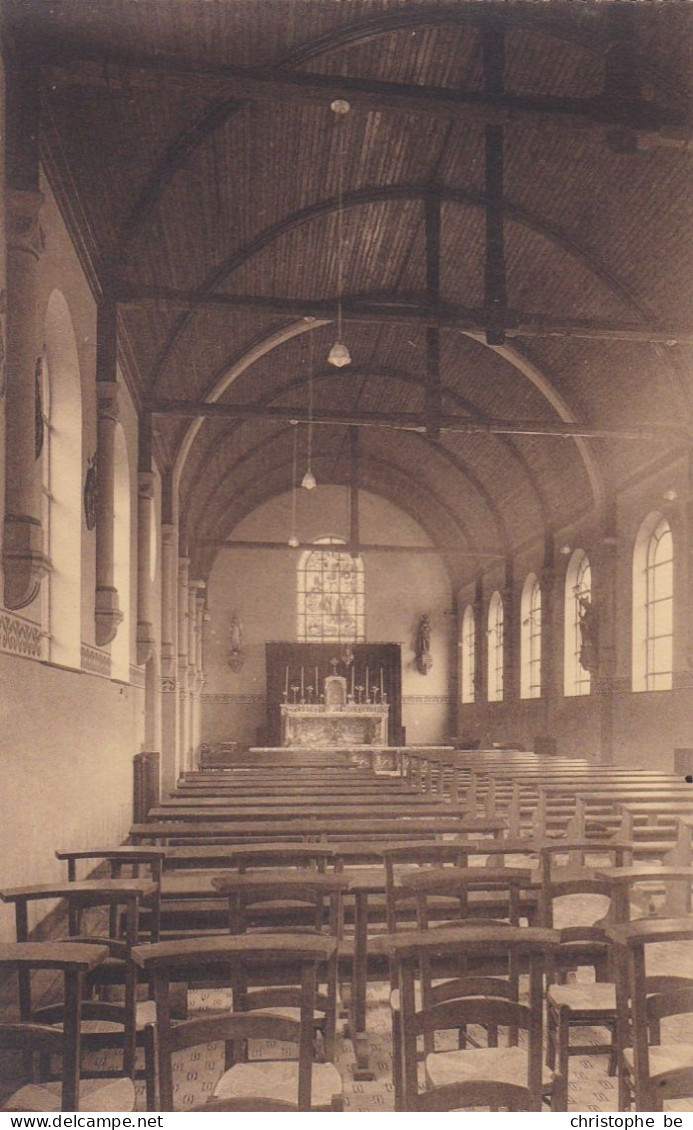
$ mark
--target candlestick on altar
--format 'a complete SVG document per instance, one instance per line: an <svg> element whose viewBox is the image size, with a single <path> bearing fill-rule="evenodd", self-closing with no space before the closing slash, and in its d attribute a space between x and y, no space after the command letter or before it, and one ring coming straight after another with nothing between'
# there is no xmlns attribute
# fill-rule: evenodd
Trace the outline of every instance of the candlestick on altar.
<svg viewBox="0 0 693 1130"><path fill-rule="evenodd" d="M301 698L303 701L304 695L304 667L305 666L301 665L301 682L300 686L301 692Z"/></svg>
<svg viewBox="0 0 693 1130"><path fill-rule="evenodd" d="M377 704L377 699L378 687L374 685L371 689L372 693L373 702Z"/></svg>
<svg viewBox="0 0 693 1130"><path fill-rule="evenodd" d="M294 698L294 705L296 705L298 692L300 688L297 686L292 686L291 690L292 690Z"/></svg>
<svg viewBox="0 0 693 1130"><path fill-rule="evenodd" d="M383 701L384 689L384 682L383 669L381 665L380 670L380 688L381 702Z"/></svg>
<svg viewBox="0 0 693 1130"><path fill-rule="evenodd" d="M351 692L352 698L354 697L355 687L355 668L352 664L351 677Z"/></svg>
<svg viewBox="0 0 693 1130"><path fill-rule="evenodd" d="M368 696L369 678L369 668L367 665L365 675L365 685L366 693Z"/></svg>
<svg viewBox="0 0 693 1130"><path fill-rule="evenodd" d="M319 682L318 671L318 667L316 664L315 669L315 684L316 696L318 692Z"/></svg>
<svg viewBox="0 0 693 1130"><path fill-rule="evenodd" d="M285 679L285 694L288 698L289 684L289 667L287 664L286 668Z"/></svg>

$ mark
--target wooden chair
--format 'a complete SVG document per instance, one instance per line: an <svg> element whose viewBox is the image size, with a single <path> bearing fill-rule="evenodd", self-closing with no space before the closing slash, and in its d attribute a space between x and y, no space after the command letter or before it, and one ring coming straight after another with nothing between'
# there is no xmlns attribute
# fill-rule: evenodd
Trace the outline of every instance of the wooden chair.
<svg viewBox="0 0 693 1130"><path fill-rule="evenodd" d="M418 929L426 930L433 924L439 929L455 926L480 927L518 925L520 916L520 890L531 882L531 872L525 869L452 866L445 868L423 868L399 873L391 895L396 913L397 893L401 899L415 903ZM474 970L469 970L465 956L460 956L444 970L433 971L424 952L420 974L420 999L425 1006L465 996L492 995L517 1002L519 991L519 966L512 952L501 969L490 969L481 961ZM402 1109L403 1091L400 1012L401 1002L399 987L395 987L390 995L393 1048L393 1079L395 1094L395 1109ZM489 910L507 914L507 922L477 914L470 916L469 892L491 894ZM497 1046L498 1030L492 1023L487 1030L488 1046ZM424 1036L424 1052L433 1051L433 1035L427 1032ZM469 1038L465 1026L459 1028L459 1046L464 1047ZM397 982L400 976L394 959L391 963L391 982ZM510 1036L512 1044L517 1042L517 1029L513 1028Z"/></svg>
<svg viewBox="0 0 693 1130"><path fill-rule="evenodd" d="M611 945L605 929L611 910L610 890L593 868L586 867L584 861L587 855L609 855L618 866L631 855L632 844L590 840L544 844L540 850L541 888L541 923L548 928L556 928L555 905L558 900L574 897L573 907L582 906L577 900L592 895L600 896L606 903L599 917L560 928L561 945L551 957L548 973L547 998L547 1065L553 1069L556 1065L560 1076L568 1079L570 1055L609 1055L608 1073L615 1076L617 1068L617 1032L616 993L611 958ZM606 1028L610 1035L609 1044L570 1044L570 1029ZM580 967L593 967L595 982L568 983L569 978ZM558 854L568 855L568 863L555 869L555 859Z"/></svg>
<svg viewBox="0 0 693 1130"><path fill-rule="evenodd" d="M619 1110L629 1109L634 1102L636 1111L662 1111L665 1100L693 1097L693 1043L661 1044L661 1023L665 1018L693 1013L693 979L674 976L648 977L646 971L646 947L651 944L669 944L693 941L693 918L639 920L611 927L609 931L619 957L616 987L619 1030Z"/></svg>
<svg viewBox="0 0 693 1130"><path fill-rule="evenodd" d="M172 1058L176 1051L200 1043L223 1040L227 1046L227 1068L215 1088L214 1100L255 1103L294 1100L292 1109L304 1111L342 1110L341 1077L332 1063L313 1063L313 1028L318 970L330 961L338 946L335 938L289 934L260 934L193 939L137 947L132 951L135 962L153 976L156 1005L156 1029L147 1028L147 1044L150 1070L157 1078L156 1110L174 1111ZM172 981L187 980L211 967L228 969L232 981L238 976L249 983L260 968L264 977L274 969L280 971L289 963L300 966L299 1020L269 1012L231 1012L220 1016L198 1017L175 1025L171 1020L169 988ZM247 1040L269 1038L298 1044L298 1060L270 1060L234 1062L239 1057L233 1046ZM251 1109L264 1109L259 1104Z"/></svg>
<svg viewBox="0 0 693 1130"><path fill-rule="evenodd" d="M85 980L108 956L108 948L102 945L55 942L41 943L21 942L0 945L0 970L13 970L20 975L22 988L19 1001L20 1018L18 1022L0 1024L0 1050L20 1052L28 1082L13 1093L4 1103L4 1110L30 1112L87 1111L130 1111L134 1109L135 1097L134 1086L129 1078L83 1080L81 1059L82 1041L82 1024L87 1014L87 1006L83 1000ZM36 1022L31 1000L31 976L37 969L62 972L64 985L60 1027ZM59 1081L38 1082L47 1075L47 1063L52 1057L60 1057L61 1069Z"/></svg>
<svg viewBox="0 0 693 1130"><path fill-rule="evenodd" d="M151 899L156 893L155 883L144 879L103 879L38 885L0 891L0 900L15 905L17 942L28 941L28 906L30 902L66 899L69 923L77 930L81 929L83 915L86 909L108 907L110 928L119 923L119 910L124 912L124 938L107 935L82 935L66 939L77 944L97 944L108 948L108 956L88 978L85 988L93 988L95 984L116 984L123 989L123 1001L88 1000L83 1003L82 1018L93 1022L97 1029L84 1036L84 1042L94 1051L117 1047L123 1052L122 1072L132 1077L135 1070L138 1012L136 1005L137 987L136 969L130 958L131 947L139 940L139 908L141 899ZM31 1012L28 970L19 969L19 988L22 1016L47 1024L61 1024L63 1005L56 1004ZM141 1007L139 1011L140 1032L153 1015L153 1008ZM103 1072L108 1076L121 1073L119 1068Z"/></svg>
<svg viewBox="0 0 693 1130"><path fill-rule="evenodd" d="M58 849L55 853L56 858L67 863L68 881L73 882L77 881L77 864L78 860L93 861L101 861L106 864L110 879L119 879L123 877L123 867L130 867L134 879L140 878L140 867L148 867L154 888L149 897L141 899L140 914L140 926L143 910L149 915L148 936L153 943L159 940L160 920L161 879L166 853L165 849L153 847L128 845L119 845L115 847L82 849ZM118 910L114 906L111 910L110 936L117 936L118 928L114 917ZM74 920L69 923L70 933L75 935L81 933L78 921Z"/></svg>
<svg viewBox="0 0 693 1130"><path fill-rule="evenodd" d="M547 957L558 944L557 932L531 927L505 927L449 927L384 936L377 940L378 947L396 959L400 982L401 1008L399 1013L403 1084L403 1107L405 1111L458 1109L471 1106L505 1107L512 1110L541 1110L543 1100L551 1101L552 1110L566 1110L567 1095L564 1081L543 1070L542 1025L543 979ZM416 981L442 959L503 957L506 961L510 955L529 964L529 1004L524 1004L494 996L474 995L433 1002L428 986L422 986L421 1003L417 1002ZM528 1046L465 1048L448 1051L430 1050L424 1058L428 1091L422 1094L419 1088L418 1041L421 1037L430 1045L437 1033L471 1025L526 1029Z"/></svg>
<svg viewBox="0 0 693 1130"><path fill-rule="evenodd" d="M215 876L213 887L228 899L230 932L234 935L270 931L275 933L285 931L332 936L339 942L342 936L342 894L348 887L349 880L345 874L298 870L269 870L264 872L226 873ZM275 970L271 985L251 988L238 975L234 984L234 1009L248 1011L264 1009L281 1010L283 1015L295 1015L300 1003L300 990L295 963L287 962L284 971ZM334 1059L337 1009L338 946L325 969L321 971L321 983L326 983L324 992L316 990L315 1030L321 1033L327 1062ZM281 985L276 984L276 975L280 971L286 978Z"/></svg>

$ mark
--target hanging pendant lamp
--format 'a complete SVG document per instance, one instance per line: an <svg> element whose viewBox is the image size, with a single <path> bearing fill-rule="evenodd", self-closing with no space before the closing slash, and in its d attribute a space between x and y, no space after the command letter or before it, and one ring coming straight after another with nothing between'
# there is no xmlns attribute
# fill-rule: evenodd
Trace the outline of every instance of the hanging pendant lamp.
<svg viewBox="0 0 693 1130"><path fill-rule="evenodd" d="M298 548L300 543L296 533L296 506L297 484L297 434L298 420L291 420L290 422L293 429L293 448L292 473L291 523L290 534L288 541L288 546L292 548Z"/></svg>
<svg viewBox="0 0 693 1130"><path fill-rule="evenodd" d="M331 109L335 115L335 126L338 130L338 197L337 220L337 266L338 270L337 289L337 337L329 352L327 359L328 363L336 367L341 368L351 363L351 355L343 340L342 321L343 275L343 182L344 160L343 139L341 127L343 118L350 110L350 103L340 98L331 103Z"/></svg>
<svg viewBox="0 0 693 1130"><path fill-rule="evenodd" d="M308 422L307 445L307 468L301 482L302 488L309 491L317 488L317 482L312 469L313 420L313 340L311 335L309 340L308 373Z"/></svg>

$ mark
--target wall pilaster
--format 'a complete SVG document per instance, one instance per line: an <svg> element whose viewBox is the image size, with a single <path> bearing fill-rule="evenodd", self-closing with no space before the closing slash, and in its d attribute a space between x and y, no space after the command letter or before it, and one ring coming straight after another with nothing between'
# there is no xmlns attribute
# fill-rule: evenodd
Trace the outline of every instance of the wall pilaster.
<svg viewBox="0 0 693 1130"><path fill-rule="evenodd" d="M44 535L41 522L41 480L40 445L41 416L39 363L41 350L38 334L38 265L45 241L38 219L43 198L39 192L11 190L6 195L7 258L7 298L6 485L3 547L5 580L4 587L5 604L9 609L18 610L30 604L38 595L42 579L50 570L50 563L44 551Z"/></svg>

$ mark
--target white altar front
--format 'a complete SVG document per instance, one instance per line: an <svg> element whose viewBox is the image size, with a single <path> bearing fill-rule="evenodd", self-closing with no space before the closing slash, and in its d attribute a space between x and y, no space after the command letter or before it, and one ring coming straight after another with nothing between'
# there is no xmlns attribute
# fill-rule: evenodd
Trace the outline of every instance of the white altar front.
<svg viewBox="0 0 693 1130"><path fill-rule="evenodd" d="M283 747L315 747L388 746L388 726L389 704L370 701L358 703L349 700L346 691L346 680L338 676L330 676L325 681L324 703L284 703L280 706L282 743Z"/></svg>
<svg viewBox="0 0 693 1130"><path fill-rule="evenodd" d="M389 705L365 704L347 704L342 708L328 709L321 704L283 704L281 708L282 732L282 746L287 747L293 746L306 747L345 747L355 745L388 746L388 723Z"/></svg>

